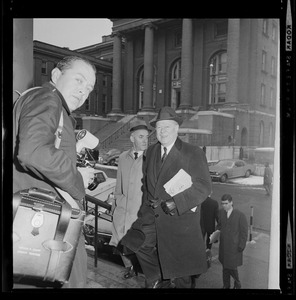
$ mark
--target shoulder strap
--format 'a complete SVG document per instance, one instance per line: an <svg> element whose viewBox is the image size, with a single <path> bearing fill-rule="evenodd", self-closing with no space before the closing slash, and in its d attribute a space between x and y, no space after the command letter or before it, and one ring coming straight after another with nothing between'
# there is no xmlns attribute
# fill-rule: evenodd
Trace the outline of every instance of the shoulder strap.
<svg viewBox="0 0 296 300"><path fill-rule="evenodd" d="M58 127L55 133L56 137L55 142L55 148L58 149L59 149L61 141L63 126L63 111L62 109L61 113Z"/></svg>
<svg viewBox="0 0 296 300"><path fill-rule="evenodd" d="M58 127L55 134L56 135L55 144L56 149L59 149L61 141L62 136L63 124L63 110L62 110L60 118ZM57 187L55 187L55 189L59 194L62 198L63 198L69 203L70 203L73 208L79 208L79 207L76 201L65 191L64 191Z"/></svg>

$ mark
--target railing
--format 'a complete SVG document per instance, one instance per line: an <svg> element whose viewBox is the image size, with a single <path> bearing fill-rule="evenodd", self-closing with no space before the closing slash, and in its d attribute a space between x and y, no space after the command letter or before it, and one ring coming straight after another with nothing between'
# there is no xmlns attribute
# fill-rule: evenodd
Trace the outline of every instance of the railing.
<svg viewBox="0 0 296 300"><path fill-rule="evenodd" d="M98 253L97 255L98 243L97 235L98 229L98 219L99 217L104 219L103 215L105 215L105 213L99 212L98 209L99 207L103 207L104 208L108 211L110 212L112 208L112 205L104 201L98 199L87 194L85 196L86 211L88 212L88 202L89 202L95 205L94 210L95 222L95 226L94 231L95 229L94 236L94 245L95 255L94 266L97 267L97 261ZM107 221L112 222L112 218L109 219L111 220L107 219Z"/></svg>
<svg viewBox="0 0 296 300"><path fill-rule="evenodd" d="M100 142L100 147L101 149L105 149L107 148L118 139L123 135L129 132L130 127L130 123L133 119L137 117L136 114L134 117L130 119L127 123L125 123L119 128L112 133L107 137L101 141ZM148 140L148 145L150 145L156 142L157 141L155 128L154 128L150 134L149 133Z"/></svg>
<svg viewBox="0 0 296 300"><path fill-rule="evenodd" d="M156 132L156 131L154 128L150 134L149 133L148 140L148 146L149 146L157 141Z"/></svg>
<svg viewBox="0 0 296 300"><path fill-rule="evenodd" d="M127 133L129 131L130 127L130 123L136 116L132 117L127 123L125 123L119 128L115 131L109 136L102 141L100 141L100 145L101 149L105 149L107 148L119 138L123 135Z"/></svg>

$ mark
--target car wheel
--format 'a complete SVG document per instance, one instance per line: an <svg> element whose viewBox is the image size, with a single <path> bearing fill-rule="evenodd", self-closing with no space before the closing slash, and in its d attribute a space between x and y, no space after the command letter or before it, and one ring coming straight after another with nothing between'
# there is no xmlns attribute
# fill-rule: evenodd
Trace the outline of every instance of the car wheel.
<svg viewBox="0 0 296 300"><path fill-rule="evenodd" d="M83 228L83 232L85 237L85 240L86 244L90 245L94 245L94 236L95 232L94 227L88 224L85 224Z"/></svg>
<svg viewBox="0 0 296 300"><path fill-rule="evenodd" d="M246 179L247 178L251 175L251 171L249 170L247 170L245 174Z"/></svg>
<svg viewBox="0 0 296 300"><path fill-rule="evenodd" d="M227 176L226 174L223 174L220 179L221 182L224 183L226 182L228 177Z"/></svg>

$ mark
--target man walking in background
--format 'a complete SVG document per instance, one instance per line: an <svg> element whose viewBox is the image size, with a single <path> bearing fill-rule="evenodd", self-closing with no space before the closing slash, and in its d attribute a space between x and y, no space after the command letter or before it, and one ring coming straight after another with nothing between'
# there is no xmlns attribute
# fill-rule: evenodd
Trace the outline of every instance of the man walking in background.
<svg viewBox="0 0 296 300"><path fill-rule="evenodd" d="M219 260L223 267L223 289L230 289L230 278L233 277L234 281L234 289L241 289L241 281L240 283L237 267L243 265L243 252L245 248L247 240L248 232L248 226L246 216L242 212L237 209L233 209L233 203L232 196L228 194L224 194L221 199L222 208L219 212L219 221L216 229L220 231L219 254Z"/></svg>
<svg viewBox="0 0 296 300"><path fill-rule="evenodd" d="M268 162L266 162L265 165L263 183L263 185L266 191L266 195L269 196L272 192L272 184L273 174Z"/></svg>
<svg viewBox="0 0 296 300"><path fill-rule="evenodd" d="M219 205L218 202L209 195L205 201L201 203L200 222L201 230L206 243L206 251L208 267L212 266L211 265L212 254L211 251L212 245L210 242L210 235L215 231L216 225L218 222Z"/></svg>

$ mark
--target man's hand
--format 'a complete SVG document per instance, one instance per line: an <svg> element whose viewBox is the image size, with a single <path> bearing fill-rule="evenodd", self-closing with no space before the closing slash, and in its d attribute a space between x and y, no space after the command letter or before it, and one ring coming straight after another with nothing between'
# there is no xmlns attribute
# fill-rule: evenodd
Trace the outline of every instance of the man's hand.
<svg viewBox="0 0 296 300"><path fill-rule="evenodd" d="M176 212L176 205L173 199L171 197L171 199L161 202L161 207L166 214L174 215Z"/></svg>
<svg viewBox="0 0 296 300"><path fill-rule="evenodd" d="M150 206L155 209L156 208L158 207L162 200L160 199L152 199L148 200L150 201Z"/></svg>

